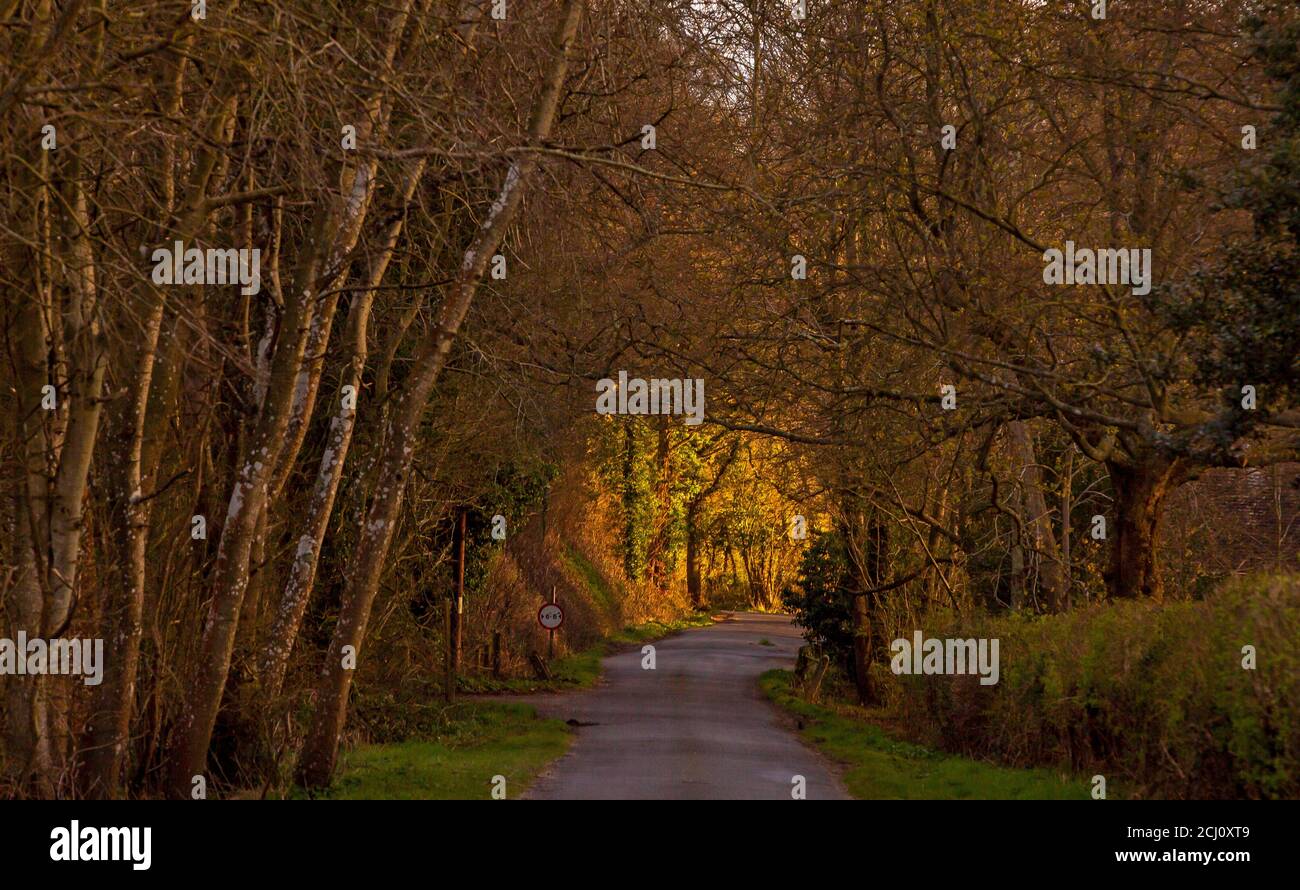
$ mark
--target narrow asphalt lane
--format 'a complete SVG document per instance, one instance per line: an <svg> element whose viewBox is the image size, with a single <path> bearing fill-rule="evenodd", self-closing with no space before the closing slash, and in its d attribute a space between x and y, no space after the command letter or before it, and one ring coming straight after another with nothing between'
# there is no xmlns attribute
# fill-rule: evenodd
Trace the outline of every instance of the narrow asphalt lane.
<svg viewBox="0 0 1300 890"><path fill-rule="evenodd" d="M644 669L640 647L605 659L603 683L590 692L527 697L543 716L580 721L576 739L569 752L539 777L524 797L530 799L789 799L801 775L808 799L848 799L830 766L796 737L787 721L759 692L757 678L768 669L792 666L801 641L798 630L786 616L731 612L728 620L709 627L689 630L655 643L655 669Z"/></svg>

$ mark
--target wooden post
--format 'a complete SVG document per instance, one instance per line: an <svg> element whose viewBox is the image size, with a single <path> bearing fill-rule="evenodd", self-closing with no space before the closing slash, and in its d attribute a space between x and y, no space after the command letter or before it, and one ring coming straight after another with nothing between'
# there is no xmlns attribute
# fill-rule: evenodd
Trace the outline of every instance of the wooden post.
<svg viewBox="0 0 1300 890"><path fill-rule="evenodd" d="M456 675L456 667L454 661L454 648L452 638L452 626L453 604L449 601L445 604L444 613L444 634L446 641L444 681L444 695L447 703L453 703L455 699Z"/></svg>
<svg viewBox="0 0 1300 890"><path fill-rule="evenodd" d="M548 629L548 661L554 659L554 645L555 629ZM556 587L554 584L552 587L550 602L557 603L556 591Z"/></svg>
<svg viewBox="0 0 1300 890"><path fill-rule="evenodd" d="M810 702L815 702L819 694L822 683L830 663L829 656L822 655L816 662L815 672L810 681L807 688L806 697Z"/></svg>
<svg viewBox="0 0 1300 890"><path fill-rule="evenodd" d="M803 645L798 649L794 676L796 683L801 684L805 680L810 661L811 645Z"/></svg>
<svg viewBox="0 0 1300 890"><path fill-rule="evenodd" d="M461 663L462 652L464 597L465 546L467 518L467 509L462 507L459 511L454 534L454 544L456 563L456 573L454 597L454 608L451 621L451 635L453 671L457 671Z"/></svg>
<svg viewBox="0 0 1300 890"><path fill-rule="evenodd" d="M536 677L540 680L550 682L553 677L546 662L534 652L529 655L529 660L534 670Z"/></svg>

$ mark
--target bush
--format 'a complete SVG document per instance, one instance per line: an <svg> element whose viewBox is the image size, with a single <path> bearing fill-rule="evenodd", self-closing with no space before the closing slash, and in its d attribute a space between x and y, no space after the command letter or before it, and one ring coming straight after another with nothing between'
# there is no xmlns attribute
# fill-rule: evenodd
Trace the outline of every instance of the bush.
<svg viewBox="0 0 1300 890"><path fill-rule="evenodd" d="M838 664L845 666L851 664L853 635L852 618L852 598L843 584L848 572L848 562L842 538L837 533L827 532L815 536L801 558L797 584L783 589L781 595L782 604L793 616L795 623L805 629L804 637L809 643L818 646Z"/></svg>
<svg viewBox="0 0 1300 890"><path fill-rule="evenodd" d="M1238 579L1201 601L1166 605L1130 601L1044 617L932 615L923 627L927 637L987 637L1000 639L1000 683L981 687L976 676L911 676L882 672L889 710L917 740L976 757L992 757L1016 765L1051 765L1106 777L1112 794L1129 797L1204 798L1295 798L1300 791L1300 576ZM1257 669L1243 670L1243 646L1255 646Z"/></svg>

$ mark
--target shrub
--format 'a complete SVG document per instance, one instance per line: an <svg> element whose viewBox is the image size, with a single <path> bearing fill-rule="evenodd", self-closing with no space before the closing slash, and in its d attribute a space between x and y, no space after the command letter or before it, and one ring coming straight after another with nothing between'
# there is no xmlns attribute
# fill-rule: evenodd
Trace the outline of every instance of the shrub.
<svg viewBox="0 0 1300 890"><path fill-rule="evenodd" d="M817 533L802 556L796 585L783 588L781 595L782 604L793 616L795 623L805 629L804 638L825 652L838 664L846 666L851 663L853 635L852 618L852 598L844 586L848 565L843 539L835 532Z"/></svg>
<svg viewBox="0 0 1300 890"><path fill-rule="evenodd" d="M1142 602L1115 603L1053 616L974 616L963 619L950 613L932 614L923 626L927 637L987 637L1000 639L1000 683L981 687L976 676L882 676L889 711L918 740L972 756L994 758L1018 765L1050 765L1107 776L1109 788L1122 796L1184 798L1286 798L1300 795L1300 576L1235 580L1202 601L1166 605ZM1257 669L1243 669L1243 646L1256 647Z"/></svg>

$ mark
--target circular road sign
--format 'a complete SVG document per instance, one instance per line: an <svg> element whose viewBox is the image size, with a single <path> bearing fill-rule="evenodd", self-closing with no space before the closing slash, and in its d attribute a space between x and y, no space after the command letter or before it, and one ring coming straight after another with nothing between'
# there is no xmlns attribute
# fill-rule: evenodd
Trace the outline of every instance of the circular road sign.
<svg viewBox="0 0 1300 890"><path fill-rule="evenodd" d="M564 613L562 608L556 603L546 603L540 607L537 616L538 623L544 628L548 630L554 630L558 628L562 625L564 618Z"/></svg>

